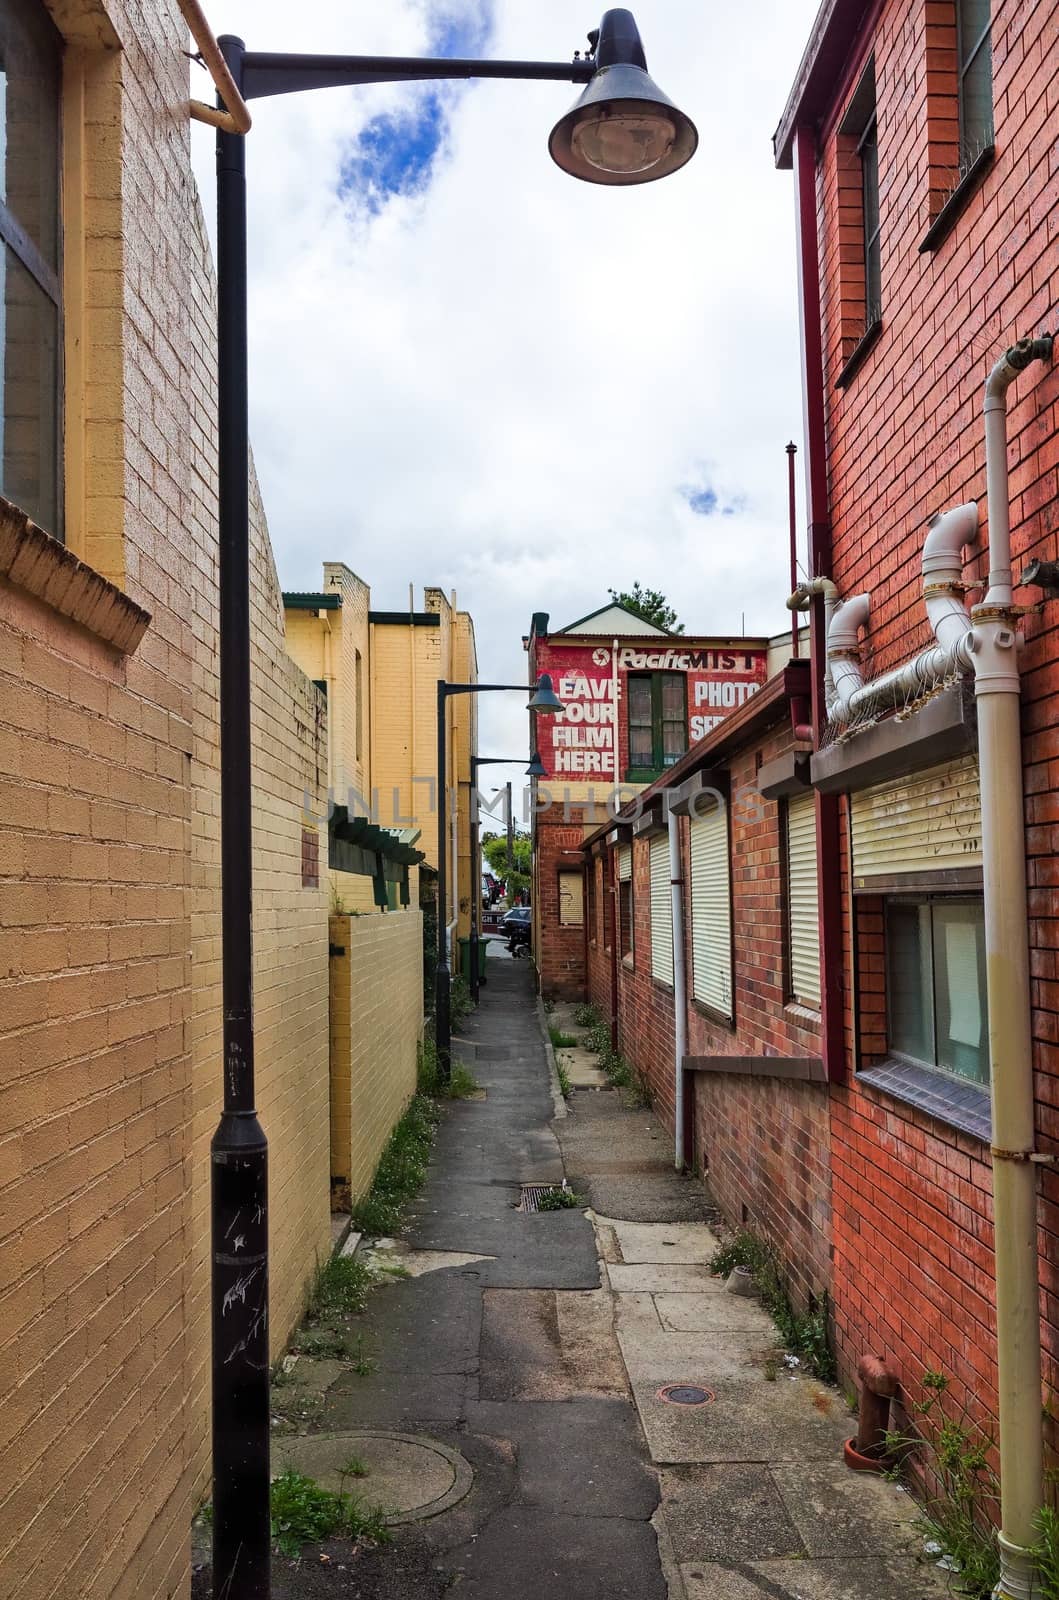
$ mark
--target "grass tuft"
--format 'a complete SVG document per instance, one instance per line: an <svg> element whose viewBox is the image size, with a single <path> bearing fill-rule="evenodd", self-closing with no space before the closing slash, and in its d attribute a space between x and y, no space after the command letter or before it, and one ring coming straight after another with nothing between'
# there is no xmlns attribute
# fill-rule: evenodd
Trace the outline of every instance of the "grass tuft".
<svg viewBox="0 0 1059 1600"><path fill-rule="evenodd" d="M289 1468L271 1483L270 1494L272 1536L278 1550L289 1556L299 1556L304 1545L337 1536L387 1543L391 1537L380 1509L368 1506L348 1493L326 1490L313 1479Z"/></svg>
<svg viewBox="0 0 1059 1600"><path fill-rule="evenodd" d="M566 1033L558 1025L551 1025L548 1030L551 1043L554 1048L569 1048L577 1045L578 1041L576 1036Z"/></svg>
<svg viewBox="0 0 1059 1600"><path fill-rule="evenodd" d="M371 1270L357 1258L338 1255L318 1265L310 1292L307 1313L311 1319L332 1312L356 1314L364 1310L368 1293L375 1281Z"/></svg>
<svg viewBox="0 0 1059 1600"><path fill-rule="evenodd" d="M538 1212L549 1212L583 1207L586 1203L584 1198L568 1188L557 1185L545 1190L538 1196L537 1207Z"/></svg>
<svg viewBox="0 0 1059 1600"><path fill-rule="evenodd" d="M787 1349L800 1358L809 1374L825 1382L834 1381L836 1371L834 1357L829 1342L825 1303L819 1303L803 1314L795 1313L783 1282L774 1253L768 1243L749 1230L741 1230L719 1248L710 1263L710 1270L714 1275L727 1277L736 1266L749 1267L759 1290L762 1304L772 1317Z"/></svg>
<svg viewBox="0 0 1059 1600"><path fill-rule="evenodd" d="M566 1099L570 1099L572 1092L572 1085L567 1072L561 1061L556 1060L556 1073L562 1095Z"/></svg>
<svg viewBox="0 0 1059 1600"><path fill-rule="evenodd" d="M420 1044L417 1061L417 1084L419 1093L437 1100L455 1100L468 1098L478 1092L480 1086L468 1068L457 1059L450 1062L450 1082L446 1085L441 1084L436 1044L433 1038L427 1037Z"/></svg>

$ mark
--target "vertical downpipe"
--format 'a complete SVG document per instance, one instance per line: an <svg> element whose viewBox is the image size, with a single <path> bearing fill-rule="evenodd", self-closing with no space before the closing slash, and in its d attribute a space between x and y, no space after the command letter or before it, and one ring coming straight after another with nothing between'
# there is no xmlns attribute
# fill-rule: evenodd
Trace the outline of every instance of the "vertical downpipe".
<svg viewBox="0 0 1059 1600"><path fill-rule="evenodd" d="M1047 337L1017 344L994 366L987 380L984 400L990 581L982 603L972 610L982 821L983 883L992 1110L999 1432L1001 1471L1001 1579L994 1593L998 1600L1028 1600L1035 1593L1034 1520L1044 1498L1036 1181L1034 1097L1019 673L1012 588L1007 459L1006 391L1017 375L1034 359L1049 359L1053 342Z"/></svg>
<svg viewBox="0 0 1059 1600"><path fill-rule="evenodd" d="M666 797L671 888L674 988L674 1166L679 1172L684 1169L686 1148L684 1094L684 1059L687 1053L687 1010L683 902L683 881L680 835L680 817L672 808L672 795L667 792Z"/></svg>

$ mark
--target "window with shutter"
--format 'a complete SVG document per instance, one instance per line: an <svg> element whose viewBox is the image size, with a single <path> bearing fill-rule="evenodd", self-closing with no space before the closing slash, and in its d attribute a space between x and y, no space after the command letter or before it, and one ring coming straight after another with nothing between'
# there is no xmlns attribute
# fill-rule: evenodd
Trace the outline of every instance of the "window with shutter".
<svg viewBox="0 0 1059 1600"><path fill-rule="evenodd" d="M732 964L729 842L727 808L716 802L711 810L692 819L690 828L693 997L730 1020L732 1016Z"/></svg>
<svg viewBox="0 0 1059 1600"><path fill-rule="evenodd" d="M669 841L666 832L652 836L650 843L651 968L653 977L669 984L673 982L672 891L669 855Z"/></svg>
<svg viewBox="0 0 1059 1600"><path fill-rule="evenodd" d="M632 956L634 942L633 925L632 860L632 847L624 846L618 848L616 865L618 885L619 929L620 937L619 950L622 957Z"/></svg>
<svg viewBox="0 0 1059 1600"><path fill-rule="evenodd" d="M811 791L803 795L791 796L786 805L787 882L788 988L791 999L808 1007L819 1008L821 997L815 796Z"/></svg>
<svg viewBox="0 0 1059 1600"><path fill-rule="evenodd" d="M981 813L977 755L969 754L958 759L854 794L851 799L854 888L873 888L880 880L917 878L944 870L981 867Z"/></svg>

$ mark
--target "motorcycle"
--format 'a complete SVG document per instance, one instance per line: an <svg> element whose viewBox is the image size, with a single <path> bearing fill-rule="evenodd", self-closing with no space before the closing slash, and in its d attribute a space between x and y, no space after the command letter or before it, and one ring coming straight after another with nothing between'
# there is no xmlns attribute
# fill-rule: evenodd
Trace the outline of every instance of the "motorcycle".
<svg viewBox="0 0 1059 1600"><path fill-rule="evenodd" d="M508 926L508 953L515 959L529 956L531 941L531 927L529 923L518 922Z"/></svg>

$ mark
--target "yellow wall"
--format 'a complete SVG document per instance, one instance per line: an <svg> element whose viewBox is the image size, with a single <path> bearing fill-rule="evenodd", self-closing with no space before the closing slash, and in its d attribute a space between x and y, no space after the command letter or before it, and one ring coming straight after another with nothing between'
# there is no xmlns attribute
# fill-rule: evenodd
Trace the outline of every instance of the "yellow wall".
<svg viewBox="0 0 1059 1600"><path fill-rule="evenodd" d="M330 917L330 940L342 953L331 960L331 1167L333 1178L356 1200L370 1187L375 1167L393 1127L415 1090L417 1050L422 1030L422 915L418 911L399 917L383 914Z"/></svg>
<svg viewBox="0 0 1059 1600"><path fill-rule="evenodd" d="M188 1593L189 1514L207 1476L207 1150L221 1102L214 295L206 239L188 155L186 33L174 0L61 0L54 11L68 38L66 117L66 453L70 548L151 615L141 642L103 630L107 608L121 621L121 594L106 596L91 571L72 572L52 541L28 571L32 532L0 546L0 1426L0 1596L31 1600L173 1600ZM327 785L325 712L317 692L283 655L283 615L263 517L256 505L253 541L254 896L258 1104L271 1143L273 1347L278 1349L297 1315L316 1254L329 1248L328 1159L327 886L302 887L302 827L318 828ZM76 609L78 585L97 601Z"/></svg>

